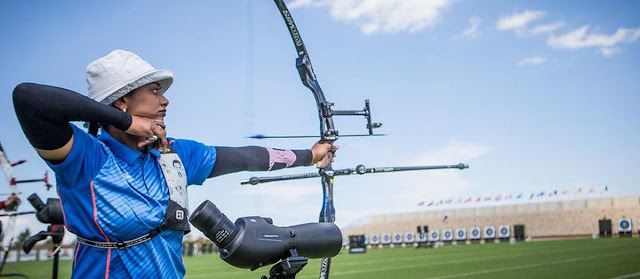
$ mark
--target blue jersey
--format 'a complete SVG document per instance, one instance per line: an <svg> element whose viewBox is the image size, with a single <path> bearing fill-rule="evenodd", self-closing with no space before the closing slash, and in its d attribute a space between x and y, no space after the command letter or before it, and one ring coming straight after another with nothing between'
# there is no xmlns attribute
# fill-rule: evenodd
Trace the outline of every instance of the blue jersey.
<svg viewBox="0 0 640 279"><path fill-rule="evenodd" d="M169 201L168 188L157 159L160 154L155 150L144 153L129 147L116 140L104 131L98 138L93 137L72 124L74 140L72 148L66 159L62 163L49 166L55 171L58 193L62 204L66 227L71 232L86 239L102 242L116 242L130 240L141 236L158 227L162 223ZM186 273L182 259L182 247L183 231L166 230L148 241L122 250L97 248L78 243L74 254L72 278L183 278ZM216 159L216 148L193 141L169 139L172 146L181 159L186 172L188 185L202 184L211 172Z"/></svg>

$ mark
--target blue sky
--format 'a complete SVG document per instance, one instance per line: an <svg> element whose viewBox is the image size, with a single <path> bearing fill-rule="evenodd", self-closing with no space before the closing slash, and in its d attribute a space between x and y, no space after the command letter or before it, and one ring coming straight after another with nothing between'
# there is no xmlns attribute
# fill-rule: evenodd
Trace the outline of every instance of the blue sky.
<svg viewBox="0 0 640 279"><path fill-rule="evenodd" d="M609 186L609 195L640 195L638 161L640 154L640 78L640 4L633 1L418 1L329 0L288 2L327 98L336 103L336 109L358 109L370 98L374 120L384 123L380 131L390 136L371 138L342 138L337 143L341 148L334 167L469 163L472 168L462 171L414 172L338 178L334 189L338 224L342 227L371 214L418 210L417 201L512 193ZM296 54L284 24L272 1L119 1L1 1L0 6L0 99L0 140L12 160L27 158L29 163L15 169L19 178L39 177L46 167L26 141L13 112L10 95L14 85L27 81L58 85L86 94L85 67L89 62L118 48L134 51L156 67L172 70L176 81L167 94L171 102L167 119L169 136L194 139L211 145L228 146L258 145L289 148L309 148L312 140L246 140L250 134L316 134L318 127L315 105L310 92L300 84L294 65ZM321 203L321 186L317 180L265 184L258 187L241 187L238 182L255 174L240 173L214 179L190 190L191 208L210 198L232 219L247 215L270 216L279 225L316 221ZM338 118L335 125L342 134L365 132L364 120ZM21 187L26 197L34 188L42 198L55 196L35 184ZM45 226L24 217L20 224L39 230ZM301 168L273 174L315 171Z"/></svg>

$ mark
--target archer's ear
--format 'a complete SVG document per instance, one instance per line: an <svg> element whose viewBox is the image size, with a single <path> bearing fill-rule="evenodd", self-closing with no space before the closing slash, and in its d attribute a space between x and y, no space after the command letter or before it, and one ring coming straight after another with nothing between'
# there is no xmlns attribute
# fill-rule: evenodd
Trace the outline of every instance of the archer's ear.
<svg viewBox="0 0 640 279"><path fill-rule="evenodd" d="M122 111L124 111L126 112L127 107L126 100L123 100L125 99L121 97L111 105Z"/></svg>

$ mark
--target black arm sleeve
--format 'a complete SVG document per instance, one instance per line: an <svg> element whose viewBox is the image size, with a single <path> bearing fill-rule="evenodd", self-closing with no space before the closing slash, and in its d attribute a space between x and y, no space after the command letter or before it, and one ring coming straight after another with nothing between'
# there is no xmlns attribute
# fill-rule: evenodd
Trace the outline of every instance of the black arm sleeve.
<svg viewBox="0 0 640 279"><path fill-rule="evenodd" d="M68 123L72 121L81 121L96 122L111 125L123 131L130 127L132 120L132 116L113 107L102 104L73 91L57 87L31 83L22 83L13 90L13 101L16 114L24 133L32 145L38 149L53 150L63 146L71 139L72 130Z"/></svg>
<svg viewBox="0 0 640 279"><path fill-rule="evenodd" d="M246 147L215 147L217 155L213 169L209 177L213 177L230 173L242 171L265 171L269 170L270 155L266 148L255 146L248 146ZM291 150L296 156L296 161L289 167L306 166L310 166L312 159L312 154L311 150ZM275 164L270 170L280 169L286 167L284 164Z"/></svg>

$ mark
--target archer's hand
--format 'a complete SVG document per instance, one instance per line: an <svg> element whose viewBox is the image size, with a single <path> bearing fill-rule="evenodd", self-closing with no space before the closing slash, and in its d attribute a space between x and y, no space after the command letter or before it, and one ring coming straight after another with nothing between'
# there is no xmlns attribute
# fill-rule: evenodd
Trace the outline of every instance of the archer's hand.
<svg viewBox="0 0 640 279"><path fill-rule="evenodd" d="M11 208L13 206L19 205L20 203L20 199L15 196L12 196L3 202L5 208Z"/></svg>
<svg viewBox="0 0 640 279"><path fill-rule="evenodd" d="M334 146L328 142L317 142L311 149L313 156L313 164L317 163L317 168L324 168L328 166L332 162L335 157L335 153L339 148L338 146Z"/></svg>
<svg viewBox="0 0 640 279"><path fill-rule="evenodd" d="M154 144L156 148L160 149L162 151L168 149L168 142L166 136L166 131L164 128L165 126L163 122L143 117L132 115L132 123L130 127L125 132L132 135L143 137L143 140L138 143L138 147L142 147L150 144Z"/></svg>

